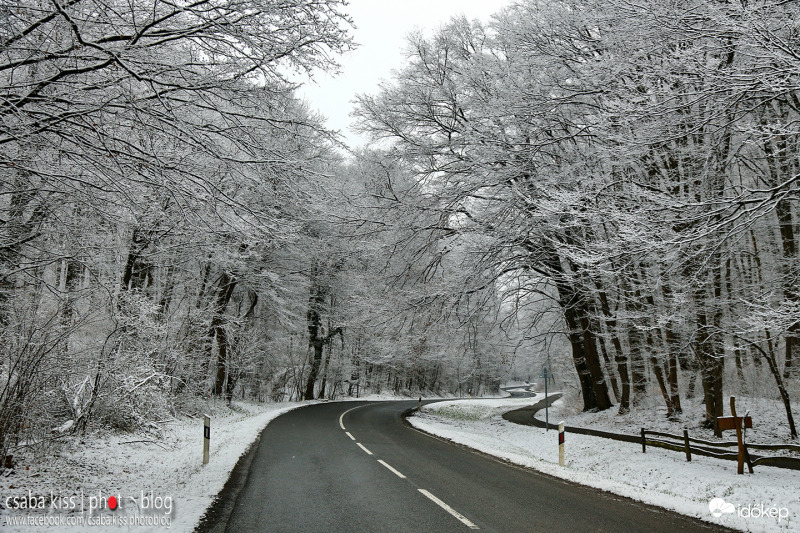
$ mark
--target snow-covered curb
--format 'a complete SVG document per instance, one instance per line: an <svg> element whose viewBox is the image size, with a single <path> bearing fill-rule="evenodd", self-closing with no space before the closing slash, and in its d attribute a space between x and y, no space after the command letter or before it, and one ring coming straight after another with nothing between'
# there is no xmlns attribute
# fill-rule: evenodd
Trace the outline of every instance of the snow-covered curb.
<svg viewBox="0 0 800 533"><path fill-rule="evenodd" d="M268 423L283 413L317 402L270 404L237 404L234 410L220 409L221 415L211 417L210 464L202 465L203 418L185 418L169 424L165 438L157 440L117 434L69 444L54 457L43 460L28 459L30 464L18 463L15 473L0 479L4 499L0 506L0 521L3 531L50 531L67 532L104 531L150 531L191 532L223 486L240 457L246 452ZM113 495L119 499L119 508L114 511L106 509L92 515L117 522L113 523L88 522L90 499L99 500ZM5 497L18 497L18 503L25 499L28 507L32 495L35 502L40 495L46 498L46 509L32 512L22 509L7 511ZM122 519L132 520L132 516L169 517L169 529L164 525L122 523ZM50 517L46 522L10 524L7 519L27 517ZM163 503L161 510L142 511L136 508L157 498ZM60 508L53 508L51 497L61 502ZM165 513L167 500L173 508Z"/></svg>
<svg viewBox="0 0 800 533"><path fill-rule="evenodd" d="M791 531L800 528L800 501L797 496L800 485L800 472L769 467L757 467L755 475L736 476L735 463L704 457L696 457L688 464L682 454L654 448L643 454L640 445L574 434L566 435L566 467L558 466L557 432L510 423L501 418L500 412L536 403L542 396L534 398L441 402L425 406L421 413L408 418L411 424L419 429L509 461L550 475L607 491L714 523L746 531ZM734 511L716 518L710 513L709 504L713 498L721 498L732 506L725 506L726 511ZM761 513L773 511L782 518L753 516Z"/></svg>

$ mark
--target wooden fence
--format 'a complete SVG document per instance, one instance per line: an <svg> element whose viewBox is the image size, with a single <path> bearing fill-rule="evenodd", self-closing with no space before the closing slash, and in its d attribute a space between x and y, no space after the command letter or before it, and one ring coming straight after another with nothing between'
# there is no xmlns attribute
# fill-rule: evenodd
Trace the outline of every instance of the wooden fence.
<svg viewBox="0 0 800 533"><path fill-rule="evenodd" d="M683 435L679 435L647 430L642 427L640 437L643 453L646 453L646 446L662 448L685 453L687 461L691 461L692 455L697 455L737 461L737 442L713 442L688 436L688 430L684 430ZM749 454L750 464L754 466L758 465L771 466L800 470L800 457L792 457L768 455L758 455L749 452L753 450L773 452L792 452L800 455L800 446L794 445L771 445L746 443L746 447ZM728 448L734 448L734 451L727 451Z"/></svg>
<svg viewBox="0 0 800 533"><path fill-rule="evenodd" d="M640 435L632 434L624 434L579 427L565 426L566 433L579 434L641 444L644 453L647 445L685 453L689 462L692 455L708 456L728 460L738 461L738 445L737 441L727 442L712 442L688 436L688 430L684 430L684 435L676 435L643 429ZM535 405L509 411L501 415L505 419L514 423L542 428L545 428L545 422L535 418L536 412L544 407L544 400ZM750 453L751 465L761 465L800 470L800 457L789 457L770 455L760 455ZM791 452L800 455L800 445L774 445L746 444L747 449L768 452Z"/></svg>

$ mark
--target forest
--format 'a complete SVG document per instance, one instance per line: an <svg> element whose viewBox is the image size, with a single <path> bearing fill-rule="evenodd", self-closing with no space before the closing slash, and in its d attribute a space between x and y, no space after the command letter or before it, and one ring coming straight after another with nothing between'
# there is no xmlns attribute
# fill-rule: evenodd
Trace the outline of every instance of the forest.
<svg viewBox="0 0 800 533"><path fill-rule="evenodd" d="M366 147L349 147L297 93L297 74L337 70L337 57L354 47L346 1L336 0L1 0L0 16L0 453L22 443L102 428L143 431L166 416L193 411L210 398L267 402L389 393L409 396L494 394L507 379L534 379L547 356L563 370L560 379L587 411L614 409L622 417L657 397L667 418L680 418L685 399L700 398L708 427L722 414L729 392L780 400L792 438L796 438L792 401L800 392L800 289L797 232L800 137L800 7L788 0L576 0L519 0L484 22L456 17L432 35L409 34L406 64L375 93L358 96L357 128L372 140Z"/></svg>

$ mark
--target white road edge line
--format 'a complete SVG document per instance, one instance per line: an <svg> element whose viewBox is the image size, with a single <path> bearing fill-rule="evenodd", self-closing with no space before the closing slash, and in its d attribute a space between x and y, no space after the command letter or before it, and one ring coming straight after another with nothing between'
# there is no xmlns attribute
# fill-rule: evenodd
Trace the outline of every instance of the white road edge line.
<svg viewBox="0 0 800 533"><path fill-rule="evenodd" d="M407 478L406 477L406 476L400 472L384 461L379 459L378 462L384 466L400 478L403 479Z"/></svg>
<svg viewBox="0 0 800 533"><path fill-rule="evenodd" d="M457 519L471 529L481 529L465 517L456 511L448 505L426 490L424 489L418 489L421 493Z"/></svg>
<svg viewBox="0 0 800 533"><path fill-rule="evenodd" d="M353 438L353 435L346 431L345 430L346 435L352 440L354 441L356 440L354 436Z"/></svg>
<svg viewBox="0 0 800 533"><path fill-rule="evenodd" d="M364 451L369 455L373 455L371 451L370 451L364 446L360 443L356 442L357 445Z"/></svg>

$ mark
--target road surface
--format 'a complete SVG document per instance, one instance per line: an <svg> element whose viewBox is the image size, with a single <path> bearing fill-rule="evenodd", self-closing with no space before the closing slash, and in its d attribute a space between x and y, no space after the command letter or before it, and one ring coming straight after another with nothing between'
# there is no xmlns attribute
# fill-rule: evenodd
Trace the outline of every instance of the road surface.
<svg viewBox="0 0 800 533"><path fill-rule="evenodd" d="M244 466L240 466L199 530L204 531L238 533L265 532L375 532L468 532L475 530L491 532L616 531L635 532L724 531L713 525L620 497L506 464L489 457L427 435L404 424L401 413L417 402L343 402L318 404L283 414L268 425Z"/></svg>

